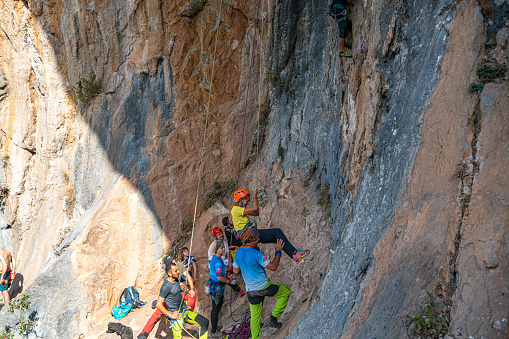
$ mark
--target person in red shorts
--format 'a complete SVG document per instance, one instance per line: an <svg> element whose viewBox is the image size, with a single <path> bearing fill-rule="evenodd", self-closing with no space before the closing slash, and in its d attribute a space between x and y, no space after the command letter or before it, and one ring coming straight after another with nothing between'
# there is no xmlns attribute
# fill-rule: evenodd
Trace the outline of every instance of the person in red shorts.
<svg viewBox="0 0 509 339"><path fill-rule="evenodd" d="M182 263L175 261L173 257L167 256L162 260L165 268L175 264L178 268L179 274L179 279L184 275L190 287L190 289L187 294L185 288L187 283L183 280L179 280L182 292L181 293L182 297L187 305L190 311L193 311L195 306L196 300L196 295L194 287L194 283L187 270ZM139 335L138 334L137 339L146 339L156 324L164 314L158 309L156 310L149 319ZM156 308L156 305L153 305L153 308Z"/></svg>

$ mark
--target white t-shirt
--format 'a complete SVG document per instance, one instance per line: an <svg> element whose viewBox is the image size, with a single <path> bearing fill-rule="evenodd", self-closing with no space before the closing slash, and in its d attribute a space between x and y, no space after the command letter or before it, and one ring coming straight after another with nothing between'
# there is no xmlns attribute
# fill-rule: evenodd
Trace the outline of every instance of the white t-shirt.
<svg viewBox="0 0 509 339"><path fill-rule="evenodd" d="M227 258L226 253L230 252L227 241L224 241L225 250L225 256L224 254L221 258L223 261L225 266L227 266L229 265L229 261ZM215 242L213 242L210 246L208 250L208 259L209 263L211 262L212 258L215 254L214 249L212 248Z"/></svg>

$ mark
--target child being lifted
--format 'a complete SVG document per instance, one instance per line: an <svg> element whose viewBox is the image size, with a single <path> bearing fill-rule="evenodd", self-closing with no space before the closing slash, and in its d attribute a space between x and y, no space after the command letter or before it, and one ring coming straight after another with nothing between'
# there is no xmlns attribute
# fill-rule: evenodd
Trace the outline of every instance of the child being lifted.
<svg viewBox="0 0 509 339"><path fill-rule="evenodd" d="M253 202L252 207L248 207L251 197L249 193L246 189L239 189L234 194L235 203L231 211L232 220L238 238L241 238L242 233L249 228L257 228L256 220L250 221L249 216L259 216L258 199L257 194L259 189L255 188L253 192ZM283 232L278 228L273 228L271 229L258 229L260 239L259 243L276 243L280 238L284 243L283 251L295 261L298 262L305 258L309 254L309 250L296 249L288 240Z"/></svg>

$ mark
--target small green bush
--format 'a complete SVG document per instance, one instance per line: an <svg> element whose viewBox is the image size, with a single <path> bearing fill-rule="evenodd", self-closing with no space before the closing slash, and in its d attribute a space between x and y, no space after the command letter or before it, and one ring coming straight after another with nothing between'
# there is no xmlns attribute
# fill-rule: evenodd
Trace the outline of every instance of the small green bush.
<svg viewBox="0 0 509 339"><path fill-rule="evenodd" d="M286 151L285 148L284 148L280 145L278 148L278 155L283 161L285 156Z"/></svg>
<svg viewBox="0 0 509 339"><path fill-rule="evenodd" d="M310 213L310 211L305 207L304 206L301 212L301 214L305 219Z"/></svg>
<svg viewBox="0 0 509 339"><path fill-rule="evenodd" d="M496 67L482 66L484 67L479 68L476 73L479 79L479 81L483 84L492 82L497 79L505 77L505 69L501 67Z"/></svg>
<svg viewBox="0 0 509 339"><path fill-rule="evenodd" d="M26 337L29 333L33 332L34 328L34 323L29 319L25 319L22 315L19 319L18 323L19 327L19 334Z"/></svg>
<svg viewBox="0 0 509 339"><path fill-rule="evenodd" d="M0 333L0 339L12 339L14 338L14 334L8 326L5 326L5 329L1 332Z"/></svg>
<svg viewBox="0 0 509 339"><path fill-rule="evenodd" d="M271 85L275 87L278 91L281 87L282 85L282 80L280 76L277 72L278 71L269 70L269 71L267 74L267 79Z"/></svg>
<svg viewBox="0 0 509 339"><path fill-rule="evenodd" d="M205 210L211 207L218 201L232 195L235 189L237 182L233 180L221 181L214 181L211 188L211 191L208 192L206 196L207 199L205 203Z"/></svg>
<svg viewBox="0 0 509 339"><path fill-rule="evenodd" d="M21 312L27 311L30 309L31 301L29 300L29 296L27 293L23 293L19 298L14 299L9 302L9 308L8 312L10 313L14 313L14 310L18 310L23 311Z"/></svg>
<svg viewBox="0 0 509 339"><path fill-rule="evenodd" d="M72 89L73 95L75 99L80 101L86 104L98 94L101 92L101 81L97 79L94 74L91 74L89 79L81 78Z"/></svg>
<svg viewBox="0 0 509 339"><path fill-rule="evenodd" d="M437 338L441 335L445 335L449 330L449 321L446 316L436 310L434 299L432 294L426 291L428 299L423 304L427 310L425 312L422 307L419 315L410 318L417 324L417 333L423 333L427 337L435 337Z"/></svg>
<svg viewBox="0 0 509 339"><path fill-rule="evenodd" d="M477 93L483 90L484 85L483 84L471 83L468 89L469 92L472 93L474 92Z"/></svg>
<svg viewBox="0 0 509 339"><path fill-rule="evenodd" d="M329 182L324 184L320 184L319 188L318 199L318 204L321 206L322 210L327 211L330 209L331 202L330 195L330 186Z"/></svg>

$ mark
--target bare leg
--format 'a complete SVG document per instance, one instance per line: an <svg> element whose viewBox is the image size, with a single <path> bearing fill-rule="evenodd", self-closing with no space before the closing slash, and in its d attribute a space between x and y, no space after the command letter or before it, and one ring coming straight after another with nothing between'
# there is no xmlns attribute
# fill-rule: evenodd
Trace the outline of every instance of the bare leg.
<svg viewBox="0 0 509 339"><path fill-rule="evenodd" d="M4 300L4 304L6 305L8 304L10 300L10 296L9 295L8 290L4 290L6 291L2 291L2 295Z"/></svg>
<svg viewBox="0 0 509 339"><path fill-rule="evenodd" d="M345 38L340 37L339 39L340 51L341 52L343 52L345 49Z"/></svg>

